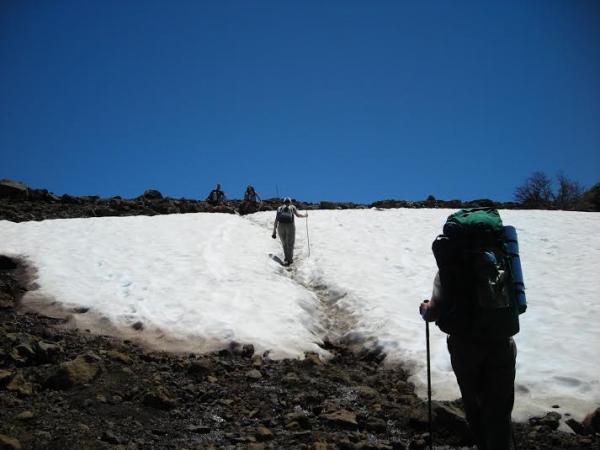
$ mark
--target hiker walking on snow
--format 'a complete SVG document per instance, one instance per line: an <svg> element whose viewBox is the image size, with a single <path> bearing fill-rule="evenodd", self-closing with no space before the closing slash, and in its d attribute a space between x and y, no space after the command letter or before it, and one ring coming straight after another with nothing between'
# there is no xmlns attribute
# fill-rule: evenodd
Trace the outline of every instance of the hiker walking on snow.
<svg viewBox="0 0 600 450"><path fill-rule="evenodd" d="M295 237L295 229L294 216L304 218L308 216L308 213L303 214L299 213L296 208L292 203L290 198L287 196L284 200L284 204L277 209L277 214L274 223L272 238L275 239L278 231L284 253L284 265L288 265L292 264L293 260Z"/></svg>
<svg viewBox="0 0 600 450"><path fill-rule="evenodd" d="M512 226L504 227L497 211L491 208L476 208L462 210L448 218L442 235L438 236L432 247L439 270L435 277L431 300L422 302L418 311L426 322L436 321L439 328L448 335L447 344L451 359L451 364L461 391L466 417L479 450L512 450L514 442L512 433L511 416L514 400L514 383L516 371L516 346L512 336L519 332L519 315L525 311L526 307L516 232Z"/></svg>

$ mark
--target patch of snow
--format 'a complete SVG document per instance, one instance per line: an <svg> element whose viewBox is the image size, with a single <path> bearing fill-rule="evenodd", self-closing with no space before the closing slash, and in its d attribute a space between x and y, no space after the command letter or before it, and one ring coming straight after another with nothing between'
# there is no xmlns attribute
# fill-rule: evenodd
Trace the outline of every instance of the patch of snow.
<svg viewBox="0 0 600 450"><path fill-rule="evenodd" d="M429 297L436 268L430 245L453 210L398 209L394 210L311 211L307 222L311 249L309 258L306 221L296 218L296 264L290 272L268 257L268 253L282 256L279 242L270 238L274 213L261 213L243 217L220 214L195 214L143 217L55 220L16 224L0 220L0 254L26 256L38 270L39 290L32 294L52 298L68 306L89 306L118 326L128 326L140 320L148 329L158 329L174 338L199 344L210 341L226 344L230 340L253 343L259 351L270 350L273 357L300 357L305 350L323 352L318 345L328 332L320 296L324 291L353 333L378 340L388 354L388 360L406 362L414 373L413 380L424 396L426 379L425 326L418 313L419 302ZM529 306L527 313L521 316L521 332L514 338L518 346L515 418L521 420L548 410L555 404L578 419L600 404L600 326L600 306L597 301L600 290L600 215L591 213L536 211L500 211L505 223L517 227ZM459 396L443 333L431 324L432 381L435 399L451 399Z"/></svg>

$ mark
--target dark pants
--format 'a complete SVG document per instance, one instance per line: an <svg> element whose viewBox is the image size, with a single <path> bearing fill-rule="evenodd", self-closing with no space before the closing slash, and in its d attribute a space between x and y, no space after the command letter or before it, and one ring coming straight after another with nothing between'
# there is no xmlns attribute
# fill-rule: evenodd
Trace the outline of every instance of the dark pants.
<svg viewBox="0 0 600 450"><path fill-rule="evenodd" d="M448 339L448 347L451 358L451 363L459 385L468 422L477 444L480 450L513 450L513 445L511 423L511 416L514 400L514 388L516 353L516 346L512 338L499 341L476 341L451 335Z"/></svg>

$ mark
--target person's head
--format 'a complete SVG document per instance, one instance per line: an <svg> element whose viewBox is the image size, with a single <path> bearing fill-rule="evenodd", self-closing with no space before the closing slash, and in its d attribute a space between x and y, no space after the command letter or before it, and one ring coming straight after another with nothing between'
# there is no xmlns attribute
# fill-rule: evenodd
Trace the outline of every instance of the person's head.
<svg viewBox="0 0 600 450"><path fill-rule="evenodd" d="M221 184L217 184L216 186L216 190L221 190Z"/></svg>
<svg viewBox="0 0 600 450"><path fill-rule="evenodd" d="M291 204L291 198L289 197L285 197L284 200L284 204L289 205Z"/></svg>
<svg viewBox="0 0 600 450"><path fill-rule="evenodd" d="M247 191L250 192L254 192L254 190L253 186L249 185L247 187Z"/></svg>

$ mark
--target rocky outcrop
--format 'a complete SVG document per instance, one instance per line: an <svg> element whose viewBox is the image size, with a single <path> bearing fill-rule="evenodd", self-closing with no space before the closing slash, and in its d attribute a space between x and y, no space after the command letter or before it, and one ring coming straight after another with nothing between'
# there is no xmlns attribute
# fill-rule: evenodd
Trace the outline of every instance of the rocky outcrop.
<svg viewBox="0 0 600 450"><path fill-rule="evenodd" d="M142 198L148 200L159 200L163 199L163 196L161 192L157 190L152 189L148 189L150 190L147 190L143 193Z"/></svg>
<svg viewBox="0 0 600 450"><path fill-rule="evenodd" d="M21 450L22 446L21 448L20 442L16 439L12 437L2 434L0 434L0 450Z"/></svg>
<svg viewBox="0 0 600 450"><path fill-rule="evenodd" d="M46 380L45 385L47 387L59 389L67 389L79 385L83 385L92 381L97 376L100 371L100 365L99 367L100 358L90 353L83 355L78 355L75 359L63 363L59 366L54 371Z"/></svg>
<svg viewBox="0 0 600 450"><path fill-rule="evenodd" d="M14 200L23 200L27 199L28 195L28 190L27 186L20 182L6 179L2 179L0 182L0 198L4 198Z"/></svg>
<svg viewBox="0 0 600 450"><path fill-rule="evenodd" d="M600 407L595 410L595 411L591 413L583 420L582 424L584 427L586 429L593 433L600 433Z"/></svg>
<svg viewBox="0 0 600 450"><path fill-rule="evenodd" d="M170 410L174 409L177 405L177 401L163 388L159 388L145 394L143 401L143 404L150 407L163 410Z"/></svg>
<svg viewBox="0 0 600 450"><path fill-rule="evenodd" d="M214 207L203 201L182 198L178 199L164 197L162 193L154 189L148 189L141 196L131 199L124 199L119 196L108 198L101 198L97 196L76 196L65 194L59 197L43 189L30 189L22 183L3 179L0 183L0 220L8 220L16 222L64 218L78 218L120 216L149 215L207 212L219 212L233 214L239 206L240 201L233 201L218 207Z"/></svg>
<svg viewBox="0 0 600 450"><path fill-rule="evenodd" d="M322 414L321 418L325 421L342 428L353 429L359 428L358 427L357 417L356 413L343 409L342 409Z"/></svg>
<svg viewBox="0 0 600 450"><path fill-rule="evenodd" d="M155 215L208 212L232 214L237 213L242 215L259 211L272 211L281 205L281 199L270 198L264 200L260 208L248 210L243 208L241 200L231 200L222 205L213 206L202 200L166 197L157 189L149 189L136 198L126 199L119 196L108 198L101 198L97 196L76 196L65 194L59 197L44 189L32 189L19 182L3 179L0 183L0 220L8 220L16 222L51 219L146 215L151 216ZM503 209L515 209L521 206L515 203L505 203L495 202L489 199L480 199L469 201L453 200L445 201L429 196L425 201L386 200L377 201L371 204L360 204L349 202L322 201L318 203L308 203L293 199L294 203L302 210L324 209L323 210L411 208L440 208L457 209L469 207L490 206Z"/></svg>

